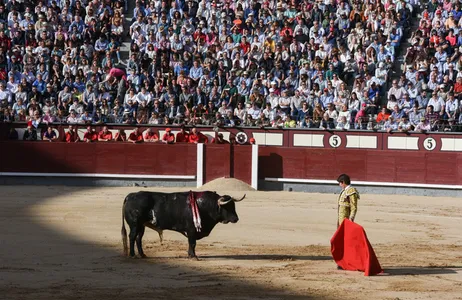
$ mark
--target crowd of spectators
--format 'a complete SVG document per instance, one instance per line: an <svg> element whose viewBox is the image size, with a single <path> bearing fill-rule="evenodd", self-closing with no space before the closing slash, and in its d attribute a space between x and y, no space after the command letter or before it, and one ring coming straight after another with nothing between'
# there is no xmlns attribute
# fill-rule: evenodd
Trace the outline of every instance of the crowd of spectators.
<svg viewBox="0 0 462 300"><path fill-rule="evenodd" d="M460 123L459 106L462 90L462 55L462 32L458 30L462 12L458 2L431 0L423 8L417 0L360 1L356 0L239 0L235 1L201 0L137 0L133 9L128 9L128 0L59 0L37 1L0 0L0 122L30 122L34 127L52 123L85 124L117 123L132 124L243 126L298 128L411 130L454 130L450 125ZM419 30L411 35L412 45L405 54L406 63L403 76L391 82L391 71L414 17L421 17ZM121 50L125 42L128 46L128 59ZM125 23L127 15L133 13L131 22Z"/></svg>

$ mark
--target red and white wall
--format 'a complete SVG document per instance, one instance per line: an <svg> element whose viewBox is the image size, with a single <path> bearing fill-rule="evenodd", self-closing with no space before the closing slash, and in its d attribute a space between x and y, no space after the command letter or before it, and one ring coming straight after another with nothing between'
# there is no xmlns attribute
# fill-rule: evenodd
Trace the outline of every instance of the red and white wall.
<svg viewBox="0 0 462 300"><path fill-rule="evenodd" d="M244 133L247 140L253 137L258 145L178 144L171 145L142 143L138 144L113 142L109 143L79 143L67 144L63 142L50 143L42 141L30 142L6 140L4 135L8 129L4 124L0 124L0 145L2 161L0 165L0 176L88 177L103 178L166 180L182 180L199 187L217 178L224 177L240 179L256 189L259 182L303 183L310 184L332 184L340 173L348 173L357 185L401 187L417 187L443 189L462 189L462 135L454 134L410 134L358 131L286 130L241 129L233 128L220 129L226 139ZM199 128L211 138L215 133L212 128ZM58 127L58 131L62 137L66 127ZM154 128L159 134L163 134L164 128Z"/></svg>

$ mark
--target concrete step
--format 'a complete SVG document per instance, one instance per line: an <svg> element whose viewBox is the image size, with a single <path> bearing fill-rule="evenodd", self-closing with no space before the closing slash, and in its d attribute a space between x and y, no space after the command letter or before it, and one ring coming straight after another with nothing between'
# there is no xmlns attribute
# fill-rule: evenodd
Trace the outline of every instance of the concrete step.
<svg viewBox="0 0 462 300"><path fill-rule="evenodd" d="M133 10L135 6L135 1L128 1L128 8L126 13L125 11L125 17L124 30L125 28L124 36L124 40L120 48L120 54L123 66L124 64L125 66L128 59L129 59L130 51L131 38L128 34L131 23L131 21L133 17Z"/></svg>

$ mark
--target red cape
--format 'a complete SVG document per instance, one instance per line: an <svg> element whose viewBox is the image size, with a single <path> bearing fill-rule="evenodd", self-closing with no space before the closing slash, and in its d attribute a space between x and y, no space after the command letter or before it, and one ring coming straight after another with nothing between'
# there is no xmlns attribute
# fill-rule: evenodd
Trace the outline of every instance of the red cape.
<svg viewBox="0 0 462 300"><path fill-rule="evenodd" d="M345 270L358 271L365 271L364 276L372 276L383 272L379 262L363 228L363 227L347 219L345 219L331 239L331 253L338 266Z"/></svg>

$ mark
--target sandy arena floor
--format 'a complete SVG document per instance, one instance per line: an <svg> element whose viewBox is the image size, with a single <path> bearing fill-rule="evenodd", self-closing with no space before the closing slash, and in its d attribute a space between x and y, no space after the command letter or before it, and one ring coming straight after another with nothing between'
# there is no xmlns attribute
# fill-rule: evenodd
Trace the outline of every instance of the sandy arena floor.
<svg viewBox="0 0 462 300"><path fill-rule="evenodd" d="M237 224L218 225L209 237L198 242L196 250L202 261L191 261L186 258L187 241L182 235L172 232L164 232L165 242L160 246L157 233L148 229L144 239L145 252L150 258L144 260L123 258L120 235L121 223L121 206L125 195L131 191L148 190L140 187L126 188L92 188L84 189L60 187L2 186L0 190L0 224L2 228L0 254L0 293L2 299L112 299L369 299L462 299L462 241L460 237L462 218L462 200L453 198L362 195L356 222L363 225L385 271L383 275L365 278L361 272L337 271L330 255L330 239L335 230L336 195L292 193L286 192L247 192L247 199L236 205L240 220ZM229 192L235 196L242 196L243 192Z"/></svg>

